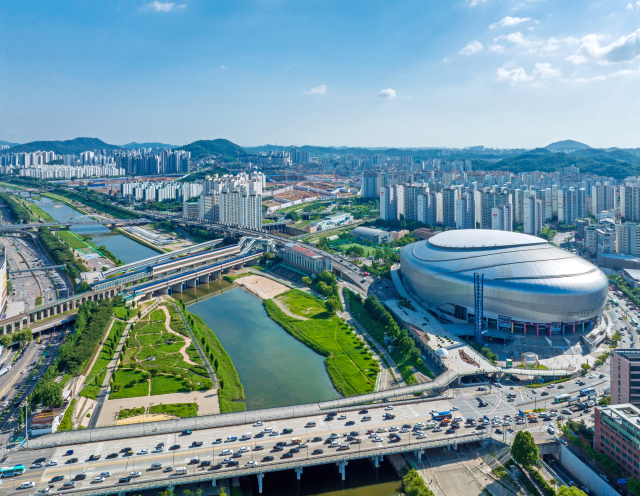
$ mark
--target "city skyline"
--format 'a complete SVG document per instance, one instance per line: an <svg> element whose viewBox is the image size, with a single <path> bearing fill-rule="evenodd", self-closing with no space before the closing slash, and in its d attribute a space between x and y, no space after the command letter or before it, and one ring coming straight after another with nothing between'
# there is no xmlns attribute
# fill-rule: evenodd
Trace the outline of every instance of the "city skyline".
<svg viewBox="0 0 640 496"><path fill-rule="evenodd" d="M298 5L288 2L246 2L220 6L185 0L181 2L49 3L4 3L0 10L4 20L0 67L2 71L0 110L6 118L0 127L0 139L15 142L68 139L78 136L97 136L109 143L145 142L186 143L222 136L245 147L272 144L381 147L466 147L533 148L569 138L597 147L639 147L633 129L637 122L637 103L640 3L627 1L568 5L557 2L503 2L472 0L441 4L332 3Z"/></svg>

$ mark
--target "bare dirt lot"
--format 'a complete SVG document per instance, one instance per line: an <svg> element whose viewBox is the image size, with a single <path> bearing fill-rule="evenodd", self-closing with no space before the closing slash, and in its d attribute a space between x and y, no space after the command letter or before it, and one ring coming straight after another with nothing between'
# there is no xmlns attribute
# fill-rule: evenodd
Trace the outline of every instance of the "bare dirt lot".
<svg viewBox="0 0 640 496"><path fill-rule="evenodd" d="M243 285L249 289L260 298L264 300L273 298L291 289L285 285L266 277L255 275L248 275L250 276L245 276L237 280L237 284Z"/></svg>

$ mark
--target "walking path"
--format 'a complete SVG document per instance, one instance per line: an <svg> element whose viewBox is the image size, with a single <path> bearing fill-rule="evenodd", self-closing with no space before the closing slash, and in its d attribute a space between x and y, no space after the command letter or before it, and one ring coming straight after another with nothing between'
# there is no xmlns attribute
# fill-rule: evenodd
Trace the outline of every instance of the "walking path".
<svg viewBox="0 0 640 496"><path fill-rule="evenodd" d="M344 296L343 291L339 291L339 296L345 311L337 313L341 318L358 328L362 334L366 336L369 341L373 344L378 354L383 356L386 361L387 362L381 361L381 375L383 370L387 373L391 373L393 380L389 380L386 376L384 382L382 375L379 383L382 385L389 385L388 389L392 389L395 381L395 387L405 387L406 385L398 368L395 362L391 357L387 350L368 333L351 314L348 304ZM383 386L379 389L385 389ZM344 284L342 288L344 291ZM388 363L388 368L386 363Z"/></svg>
<svg viewBox="0 0 640 496"><path fill-rule="evenodd" d="M159 308L164 311L165 317L165 327L167 331L179 336L185 340L185 345L179 350L185 362L191 365L198 365L190 359L189 355L187 354L186 349L190 346L192 342L191 338L182 335L172 329L170 324L171 320L170 314L167 308L164 305Z"/></svg>

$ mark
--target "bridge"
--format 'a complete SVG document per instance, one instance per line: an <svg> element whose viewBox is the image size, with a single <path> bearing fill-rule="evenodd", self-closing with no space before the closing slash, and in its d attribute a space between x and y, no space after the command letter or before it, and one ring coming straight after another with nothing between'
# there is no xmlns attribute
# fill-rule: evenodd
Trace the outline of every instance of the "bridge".
<svg viewBox="0 0 640 496"><path fill-rule="evenodd" d="M51 266L46 266L36 267L18 270L11 270L10 273L13 274L17 274L30 272L43 271L52 270L62 268L67 266L65 265L49 265Z"/></svg>
<svg viewBox="0 0 640 496"><path fill-rule="evenodd" d="M18 224L4 225L0 225L0 232L17 232L32 229L36 229L40 227L55 227L62 226L85 225L100 223L104 225L113 226L140 225L148 224L150 222L145 219L114 219L98 218L100 219L82 220L70 220L58 222Z"/></svg>

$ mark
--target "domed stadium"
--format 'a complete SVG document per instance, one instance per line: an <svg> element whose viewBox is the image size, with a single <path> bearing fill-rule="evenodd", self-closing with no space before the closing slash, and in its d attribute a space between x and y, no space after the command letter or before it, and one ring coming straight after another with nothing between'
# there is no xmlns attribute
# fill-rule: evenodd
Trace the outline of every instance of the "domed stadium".
<svg viewBox="0 0 640 496"><path fill-rule="evenodd" d="M403 248L400 255L402 279L407 289L423 303L436 310L445 321L460 324L474 322L474 273L483 273L483 312L486 328L522 334L546 336L590 332L598 323L607 302L608 280L604 273L591 263L538 237L512 232L479 229L445 231L426 240L414 243Z"/></svg>

